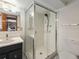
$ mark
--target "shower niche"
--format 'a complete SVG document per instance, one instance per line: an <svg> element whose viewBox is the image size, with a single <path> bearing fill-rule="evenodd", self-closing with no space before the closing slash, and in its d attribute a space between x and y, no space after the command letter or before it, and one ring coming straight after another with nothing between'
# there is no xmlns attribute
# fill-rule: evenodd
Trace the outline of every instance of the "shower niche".
<svg viewBox="0 0 79 59"><path fill-rule="evenodd" d="M26 18L25 25L26 23L25 29L25 33L26 37L25 35L26 40L25 38L25 44L24 42L25 48L24 49L26 57L29 59L47 59L48 57L53 58L52 56L54 56L57 52L56 47L57 47L56 43L57 45L56 40L56 13L49 9L45 7L35 3L36 4L31 5L31 6L26 12Z"/></svg>

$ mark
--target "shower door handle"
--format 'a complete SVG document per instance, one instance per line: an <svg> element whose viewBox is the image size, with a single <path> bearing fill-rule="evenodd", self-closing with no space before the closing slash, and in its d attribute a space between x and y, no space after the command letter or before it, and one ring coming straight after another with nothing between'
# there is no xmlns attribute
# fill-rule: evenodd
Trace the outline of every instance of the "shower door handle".
<svg viewBox="0 0 79 59"><path fill-rule="evenodd" d="M44 52L40 52L40 55L44 54L42 53Z"/></svg>

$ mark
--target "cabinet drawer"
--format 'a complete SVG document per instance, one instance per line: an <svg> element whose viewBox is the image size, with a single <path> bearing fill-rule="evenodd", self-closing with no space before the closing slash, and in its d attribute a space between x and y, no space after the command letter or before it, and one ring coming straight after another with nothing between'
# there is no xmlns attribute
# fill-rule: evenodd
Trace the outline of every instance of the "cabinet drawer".
<svg viewBox="0 0 79 59"><path fill-rule="evenodd" d="M12 51L14 52L9 53L9 59L22 59L22 50L18 50L16 51Z"/></svg>
<svg viewBox="0 0 79 59"><path fill-rule="evenodd" d="M7 53L14 50L18 49L22 49L22 43L18 43L20 44L9 45L11 46L1 47L0 50L0 54Z"/></svg>
<svg viewBox="0 0 79 59"><path fill-rule="evenodd" d="M0 55L0 59L7 59L6 55Z"/></svg>

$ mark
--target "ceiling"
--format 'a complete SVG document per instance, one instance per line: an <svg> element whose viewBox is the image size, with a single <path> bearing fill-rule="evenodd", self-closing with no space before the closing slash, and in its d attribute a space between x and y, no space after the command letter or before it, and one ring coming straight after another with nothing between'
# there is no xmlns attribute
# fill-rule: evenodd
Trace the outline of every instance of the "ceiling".
<svg viewBox="0 0 79 59"><path fill-rule="evenodd" d="M55 10L63 7L66 5L67 5L77 0L34 0L42 4L43 5L44 5L50 8ZM33 2L33 0L5 0L15 4L17 6L21 8L21 9L29 7L27 6Z"/></svg>
<svg viewBox="0 0 79 59"><path fill-rule="evenodd" d="M40 3L48 6L48 7L53 9L56 10L65 6L70 4L71 3L72 3L77 0L34 0L39 2L40 2Z"/></svg>
<svg viewBox="0 0 79 59"><path fill-rule="evenodd" d="M59 0L66 5L71 3L77 0Z"/></svg>

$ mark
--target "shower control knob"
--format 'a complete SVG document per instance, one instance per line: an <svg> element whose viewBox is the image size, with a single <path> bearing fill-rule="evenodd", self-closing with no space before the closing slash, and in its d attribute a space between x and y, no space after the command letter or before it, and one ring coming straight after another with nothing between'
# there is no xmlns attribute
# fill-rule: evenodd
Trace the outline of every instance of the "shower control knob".
<svg viewBox="0 0 79 59"><path fill-rule="evenodd" d="M52 27L52 25L49 25L49 27Z"/></svg>
<svg viewBox="0 0 79 59"><path fill-rule="evenodd" d="M37 32L38 31L35 31L35 35Z"/></svg>
<svg viewBox="0 0 79 59"><path fill-rule="evenodd" d="M41 55L44 53L40 52L40 56Z"/></svg>

